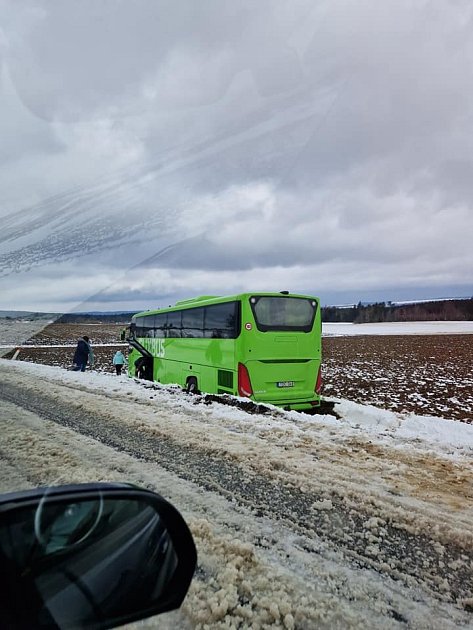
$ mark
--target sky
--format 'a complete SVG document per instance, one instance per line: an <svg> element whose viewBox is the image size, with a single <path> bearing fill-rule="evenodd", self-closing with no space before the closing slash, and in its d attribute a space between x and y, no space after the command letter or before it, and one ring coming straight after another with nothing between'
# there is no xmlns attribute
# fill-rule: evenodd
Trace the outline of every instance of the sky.
<svg viewBox="0 0 473 630"><path fill-rule="evenodd" d="M472 296L473 292L473 5L467 0L339 0L250 1L96 0L0 1L0 308L66 312L76 310L139 310L159 307L202 294L223 295L246 291L288 291L318 295L324 304Z"/></svg>

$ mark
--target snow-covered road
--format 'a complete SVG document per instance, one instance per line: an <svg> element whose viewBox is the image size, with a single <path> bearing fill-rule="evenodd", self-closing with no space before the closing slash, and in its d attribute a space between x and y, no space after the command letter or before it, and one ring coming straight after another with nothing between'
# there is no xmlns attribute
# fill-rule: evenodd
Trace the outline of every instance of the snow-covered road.
<svg viewBox="0 0 473 630"><path fill-rule="evenodd" d="M165 388L107 374L74 373L53 367L0 360L1 478L3 491L37 485L98 480L129 481L159 491L182 511L194 534L199 556L198 571L182 610L149 622L149 627L197 627L374 628L439 628L471 627L473 622L473 426L435 418L407 416L343 401L336 407L341 417L311 416L277 410L258 415L186 395L176 388Z"/></svg>

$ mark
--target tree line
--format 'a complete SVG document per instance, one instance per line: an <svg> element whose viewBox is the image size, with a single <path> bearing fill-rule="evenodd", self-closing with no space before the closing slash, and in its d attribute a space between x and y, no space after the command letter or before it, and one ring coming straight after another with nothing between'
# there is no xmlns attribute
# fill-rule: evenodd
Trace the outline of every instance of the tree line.
<svg viewBox="0 0 473 630"><path fill-rule="evenodd" d="M339 322L366 323L390 322L427 321L456 321L473 320L473 298L465 299L442 300L436 301L405 304L394 304L390 302L380 302L369 304L359 303L350 307L344 307L328 306L322 307L322 321L334 323Z"/></svg>
<svg viewBox="0 0 473 630"><path fill-rule="evenodd" d="M56 323L121 323L125 324L129 323L134 312L117 312L115 313L67 313L62 315L56 319Z"/></svg>

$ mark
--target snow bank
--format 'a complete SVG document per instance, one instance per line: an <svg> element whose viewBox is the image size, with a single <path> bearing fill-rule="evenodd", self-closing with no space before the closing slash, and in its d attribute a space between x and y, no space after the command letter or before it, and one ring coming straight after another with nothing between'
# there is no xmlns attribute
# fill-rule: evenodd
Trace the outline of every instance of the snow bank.
<svg viewBox="0 0 473 630"><path fill-rule="evenodd" d="M345 400L337 400L336 411L341 415L341 423L362 430L374 437L395 437L416 443L423 442L433 448L440 446L473 452L473 425L452 420L431 416L420 416L413 414L403 414L393 412L368 405L363 405Z"/></svg>
<svg viewBox="0 0 473 630"><path fill-rule="evenodd" d="M258 430L285 429L291 427L296 434L303 427L309 425L342 428L355 432L358 436L362 433L371 440L381 441L399 439L405 447L411 446L445 450L460 453L473 452L473 425L436 417L397 413L375 407L341 399L334 399L340 419L327 415L318 415L312 416L271 407L273 413L262 415L251 415L240 409L217 403L208 408L208 412L220 418L227 423L234 425L234 430L241 430L241 425L253 426L257 424ZM33 372L55 382L76 386L80 384L81 388L106 394L113 398L126 396L138 401L149 403L158 401L191 412L195 411L198 399L185 394L178 386L164 386L157 383L150 383L108 373L99 373L89 369L85 373L73 372L57 367L18 361L12 362L0 358L0 365L29 373ZM44 388L49 387L45 381Z"/></svg>

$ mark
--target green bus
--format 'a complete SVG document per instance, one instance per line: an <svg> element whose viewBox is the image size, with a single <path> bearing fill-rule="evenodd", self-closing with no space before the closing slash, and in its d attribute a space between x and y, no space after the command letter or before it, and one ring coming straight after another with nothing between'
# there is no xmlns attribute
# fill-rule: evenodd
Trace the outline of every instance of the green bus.
<svg viewBox="0 0 473 630"><path fill-rule="evenodd" d="M166 384L176 383L190 392L204 392L214 394L227 394L249 398L258 403L269 403L289 409L302 410L320 406L321 374L321 317L319 299L312 296L283 293L248 293L225 297L205 296L178 302L172 307L138 313L132 317L127 341L130 345L129 375Z"/></svg>

